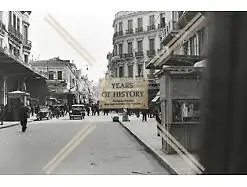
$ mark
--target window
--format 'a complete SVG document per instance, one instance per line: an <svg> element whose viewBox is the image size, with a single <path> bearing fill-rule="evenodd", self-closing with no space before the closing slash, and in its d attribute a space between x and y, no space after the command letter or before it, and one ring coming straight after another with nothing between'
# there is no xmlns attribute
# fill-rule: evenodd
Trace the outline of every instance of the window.
<svg viewBox="0 0 247 187"><path fill-rule="evenodd" d="M133 24L132 20L128 20L128 30L132 30L133 28Z"/></svg>
<svg viewBox="0 0 247 187"><path fill-rule="evenodd" d="M54 75L52 71L49 71L49 80L54 80Z"/></svg>
<svg viewBox="0 0 247 187"><path fill-rule="evenodd" d="M142 64L138 64L138 77L141 77L143 73L143 65Z"/></svg>
<svg viewBox="0 0 247 187"><path fill-rule="evenodd" d="M152 39L149 39L149 49L150 51L155 50L155 47L154 38L150 38Z"/></svg>
<svg viewBox="0 0 247 187"><path fill-rule="evenodd" d="M121 21L119 24L119 32L123 31L123 23Z"/></svg>
<svg viewBox="0 0 247 187"><path fill-rule="evenodd" d="M58 80L62 80L62 71L58 71Z"/></svg>
<svg viewBox="0 0 247 187"><path fill-rule="evenodd" d="M137 45L138 51L138 52L142 52L143 50L143 41L141 40L140 39L137 43L138 47Z"/></svg>
<svg viewBox="0 0 247 187"><path fill-rule="evenodd" d="M115 68L115 77L117 77L118 68Z"/></svg>
<svg viewBox="0 0 247 187"><path fill-rule="evenodd" d="M129 65L128 68L128 75L129 77L133 77L133 65Z"/></svg>
<svg viewBox="0 0 247 187"><path fill-rule="evenodd" d="M17 18L17 31L20 32L20 20L21 19Z"/></svg>
<svg viewBox="0 0 247 187"><path fill-rule="evenodd" d="M132 42L128 42L128 53L133 53L133 49Z"/></svg>
<svg viewBox="0 0 247 187"><path fill-rule="evenodd" d="M187 42L183 44L184 54L185 55L189 55L188 52L188 42Z"/></svg>
<svg viewBox="0 0 247 187"><path fill-rule="evenodd" d="M196 35L195 35L189 39L190 47L190 55L198 55L198 44Z"/></svg>
<svg viewBox="0 0 247 187"><path fill-rule="evenodd" d="M124 75L124 67L122 66L120 67L119 68L119 77L123 77Z"/></svg>
<svg viewBox="0 0 247 187"><path fill-rule="evenodd" d="M160 28L165 28L165 24L166 26L165 21L165 17L161 17L163 18L160 18Z"/></svg>
<svg viewBox="0 0 247 187"><path fill-rule="evenodd" d="M24 55L24 62L27 63L28 63L28 55Z"/></svg>
<svg viewBox="0 0 247 187"><path fill-rule="evenodd" d="M3 40L4 39L0 38L0 46L2 49L3 45Z"/></svg>
<svg viewBox="0 0 247 187"><path fill-rule="evenodd" d="M114 48L114 55L117 55L117 45L115 45Z"/></svg>
<svg viewBox="0 0 247 187"><path fill-rule="evenodd" d="M13 26L16 30L16 16L17 15L13 14Z"/></svg>
<svg viewBox="0 0 247 187"><path fill-rule="evenodd" d="M198 45L199 49L199 54L202 55L204 54L202 54L204 50L203 49L205 45L205 34L204 36L205 32L205 29L204 28L202 29L198 32L199 46Z"/></svg>
<svg viewBox="0 0 247 187"><path fill-rule="evenodd" d="M119 44L119 54L122 54L123 52L122 44Z"/></svg>
<svg viewBox="0 0 247 187"><path fill-rule="evenodd" d="M150 15L152 16L149 16L149 24L150 26L154 25L154 15Z"/></svg>
<svg viewBox="0 0 247 187"><path fill-rule="evenodd" d="M141 29L143 26L143 22L142 18L138 18L138 29Z"/></svg>
<svg viewBox="0 0 247 187"><path fill-rule="evenodd" d="M9 11L9 25L12 25L12 13L13 12Z"/></svg>
<svg viewBox="0 0 247 187"><path fill-rule="evenodd" d="M24 31L24 38L27 43L28 37L28 27L26 25L23 27Z"/></svg>

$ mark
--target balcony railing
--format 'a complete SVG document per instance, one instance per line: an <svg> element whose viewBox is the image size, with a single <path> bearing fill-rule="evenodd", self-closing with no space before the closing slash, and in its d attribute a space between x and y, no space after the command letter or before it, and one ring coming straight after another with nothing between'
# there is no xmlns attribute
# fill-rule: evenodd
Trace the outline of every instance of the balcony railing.
<svg viewBox="0 0 247 187"><path fill-rule="evenodd" d="M150 57L154 57L156 55L156 51L154 50L151 50L147 51L147 56Z"/></svg>
<svg viewBox="0 0 247 187"><path fill-rule="evenodd" d="M138 51L140 52L135 52L135 57L138 58L142 58L144 56L143 51Z"/></svg>
<svg viewBox="0 0 247 187"><path fill-rule="evenodd" d="M143 32L143 27L138 27L140 28L136 28L135 31L136 33L141 32Z"/></svg>
<svg viewBox="0 0 247 187"><path fill-rule="evenodd" d="M119 54L120 59L121 58L125 58L126 54Z"/></svg>
<svg viewBox="0 0 247 187"><path fill-rule="evenodd" d="M123 36L123 31L118 31L120 32L115 32L113 36L113 38L120 36Z"/></svg>
<svg viewBox="0 0 247 187"><path fill-rule="evenodd" d="M118 36L123 36L123 31L119 31L118 34Z"/></svg>
<svg viewBox="0 0 247 187"><path fill-rule="evenodd" d="M8 29L10 36L17 40L19 42L23 42L23 35L13 27L14 26L9 25Z"/></svg>
<svg viewBox="0 0 247 187"><path fill-rule="evenodd" d="M24 40L23 45L23 47L25 47L29 49L33 48L32 47L32 42L29 40Z"/></svg>
<svg viewBox="0 0 247 187"><path fill-rule="evenodd" d="M133 34L133 29L128 29L127 31L126 29L126 34Z"/></svg>
<svg viewBox="0 0 247 187"><path fill-rule="evenodd" d="M180 29L184 28L196 15L198 12L194 11L185 11L182 13L180 13L180 16L177 23L177 28Z"/></svg>
<svg viewBox="0 0 247 187"><path fill-rule="evenodd" d="M127 58L133 58L134 57L133 53L128 53L124 56Z"/></svg>
<svg viewBox="0 0 247 187"><path fill-rule="evenodd" d="M147 26L147 30L150 31L151 30L155 30L155 25L149 25L151 26Z"/></svg>

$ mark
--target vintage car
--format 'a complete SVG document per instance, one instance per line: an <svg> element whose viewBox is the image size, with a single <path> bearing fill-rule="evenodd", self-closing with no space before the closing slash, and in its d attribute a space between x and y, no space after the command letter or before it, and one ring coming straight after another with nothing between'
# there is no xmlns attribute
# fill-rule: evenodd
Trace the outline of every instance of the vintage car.
<svg viewBox="0 0 247 187"><path fill-rule="evenodd" d="M50 109L48 108L50 107L42 106L44 107L40 107L40 109L37 114L37 119L39 120L43 120L41 119L46 118L48 121L48 119L52 119L52 114Z"/></svg>
<svg viewBox="0 0 247 187"><path fill-rule="evenodd" d="M86 114L86 112L85 105L81 104L74 104L76 105L72 105L72 108L70 112L69 113L70 120L73 119L77 118L84 119L84 118Z"/></svg>

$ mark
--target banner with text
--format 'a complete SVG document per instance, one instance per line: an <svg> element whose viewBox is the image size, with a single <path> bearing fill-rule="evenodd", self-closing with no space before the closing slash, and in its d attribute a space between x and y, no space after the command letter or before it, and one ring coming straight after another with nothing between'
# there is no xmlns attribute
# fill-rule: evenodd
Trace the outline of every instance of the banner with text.
<svg viewBox="0 0 247 187"><path fill-rule="evenodd" d="M104 79L100 80L100 108L103 109L117 109L121 108L142 109L147 109L148 107L148 80L147 80L143 78L111 78L109 79Z"/></svg>

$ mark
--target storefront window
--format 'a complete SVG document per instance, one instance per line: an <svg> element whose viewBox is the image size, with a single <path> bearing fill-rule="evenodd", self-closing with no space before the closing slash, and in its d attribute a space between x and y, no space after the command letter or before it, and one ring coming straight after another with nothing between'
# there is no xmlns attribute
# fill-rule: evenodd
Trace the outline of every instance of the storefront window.
<svg viewBox="0 0 247 187"><path fill-rule="evenodd" d="M199 101L198 99L190 100L182 99L180 100L173 100L173 122L183 122L187 121L188 122L195 121L199 121L200 112L199 107Z"/></svg>

